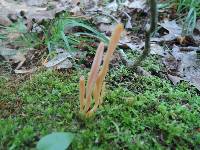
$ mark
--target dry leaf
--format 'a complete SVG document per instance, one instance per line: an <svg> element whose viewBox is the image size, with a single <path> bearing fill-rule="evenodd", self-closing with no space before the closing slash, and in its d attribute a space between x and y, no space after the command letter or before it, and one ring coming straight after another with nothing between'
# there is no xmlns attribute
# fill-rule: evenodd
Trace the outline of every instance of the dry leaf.
<svg viewBox="0 0 200 150"><path fill-rule="evenodd" d="M80 3L80 0L73 0L69 1L74 5L78 5L76 4Z"/></svg>
<svg viewBox="0 0 200 150"><path fill-rule="evenodd" d="M168 74L167 75L170 81L171 80L173 84L173 85L177 85L182 79L181 77L175 76Z"/></svg>
<svg viewBox="0 0 200 150"><path fill-rule="evenodd" d="M18 69L22 66L26 59L24 55L26 54L21 53L19 50L7 48L5 47L0 47L0 56L1 56L12 64L17 63L18 63L18 66L15 68Z"/></svg>
<svg viewBox="0 0 200 150"><path fill-rule="evenodd" d="M151 51L150 52L151 54L156 55L164 56L164 51L163 47L162 47L159 45L158 44L152 43L150 47Z"/></svg>
<svg viewBox="0 0 200 150"><path fill-rule="evenodd" d="M70 60L68 59L66 59L66 60L60 63L55 66L56 69L67 69L72 68L72 64Z"/></svg>
<svg viewBox="0 0 200 150"><path fill-rule="evenodd" d="M110 18L106 16L98 16L94 18L96 23L98 24L101 23L107 24L112 23L112 22L111 18Z"/></svg>
<svg viewBox="0 0 200 150"><path fill-rule="evenodd" d="M0 25L7 26L11 25L12 24L11 20L7 17L7 14L3 14L5 13L0 11ZM0 8L1 10L1 6Z"/></svg>
<svg viewBox="0 0 200 150"><path fill-rule="evenodd" d="M168 74L169 79L175 84L177 84L180 80L184 80L195 86L199 91L200 89L200 60L198 59L196 51L197 49L192 50L194 51L181 51L179 47L174 45L171 55L166 55L164 59L164 63L166 66Z"/></svg>
<svg viewBox="0 0 200 150"><path fill-rule="evenodd" d="M145 10L146 6L146 0L135 0L131 2L130 2L127 7L129 8L138 9Z"/></svg>
<svg viewBox="0 0 200 150"><path fill-rule="evenodd" d="M32 73L36 71L38 69L36 68L31 68L33 69L23 70L15 70L13 71L17 74L21 74Z"/></svg>
<svg viewBox="0 0 200 150"><path fill-rule="evenodd" d="M82 14L81 11L80 7L79 6L75 6L74 8L69 11L72 13L73 13L73 15L77 16Z"/></svg>
<svg viewBox="0 0 200 150"><path fill-rule="evenodd" d="M25 2L26 2L28 6L41 6L47 4L47 0L25 0Z"/></svg>
<svg viewBox="0 0 200 150"><path fill-rule="evenodd" d="M114 1L108 4L105 8L110 11L114 11L113 12L117 11L118 7L118 5L116 1L117 0L114 0Z"/></svg>
<svg viewBox="0 0 200 150"><path fill-rule="evenodd" d="M111 34L111 32L115 29L113 28L117 25L115 24L102 24L104 23L100 24L99 29L101 32L105 32L107 34Z"/></svg>
<svg viewBox="0 0 200 150"><path fill-rule="evenodd" d="M160 40L161 42L161 40L166 41L170 41L176 39L176 38L181 36L182 30L182 28L177 24L175 20L171 21L165 20L164 23L160 23L158 24L169 32L168 34L161 37Z"/></svg>
<svg viewBox="0 0 200 150"><path fill-rule="evenodd" d="M64 66L66 68L71 67L71 63L70 65L68 58L71 58L71 55L69 53L65 52L64 53L60 53L55 57L51 60L46 63L45 66L45 67L50 68L55 67L60 64L62 65L60 67ZM63 64L63 62L65 62L66 60L66 63ZM69 65L70 66L65 66L65 65Z"/></svg>
<svg viewBox="0 0 200 150"><path fill-rule="evenodd" d="M199 18L196 22L196 24L195 29L198 30L199 34L200 32L200 20Z"/></svg>

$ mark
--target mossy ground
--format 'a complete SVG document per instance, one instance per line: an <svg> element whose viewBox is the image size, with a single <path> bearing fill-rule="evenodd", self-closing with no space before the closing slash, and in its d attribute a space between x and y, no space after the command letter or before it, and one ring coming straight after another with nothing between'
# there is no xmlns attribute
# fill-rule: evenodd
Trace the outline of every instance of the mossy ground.
<svg viewBox="0 0 200 150"><path fill-rule="evenodd" d="M87 74L87 71L80 71L80 69L75 69L71 72L45 71L46 70L39 71L29 79L16 85L4 76L1 76L0 89L0 118L0 149L22 150L23 149L35 149L36 144L41 137L55 131L64 131L76 133L76 137L71 144L70 149L78 150L89 149L173 149L200 149L200 98L196 89L185 82L180 83L178 86L173 86L169 81L159 77L150 77L140 76L127 69L122 64L119 68L111 68L106 79L107 82L106 91L103 103L94 116L89 119L84 119L79 113L79 78L81 74ZM162 68L156 64L158 63L155 59L150 57L144 64L145 69L157 72Z"/></svg>
<svg viewBox="0 0 200 150"><path fill-rule="evenodd" d="M97 149L101 150L109 150L128 149L132 150L139 149L181 149L200 149L200 93L186 82L182 82L176 86L172 85L170 81L165 78L164 70L159 57L151 56L143 64L144 69L151 72L153 76L149 77L138 75L133 71L129 70L123 65L119 64L115 67L111 67L106 78L106 89L103 104L91 118L84 118L79 112L79 77L88 73L89 69L80 69L78 62L75 68L69 72L64 72L45 70L38 71L33 75L22 78L20 76L16 78L11 75L12 69L7 63L0 63L0 150L26 150L35 149L36 145L40 138L50 133L63 131L75 133L75 138L70 146L70 149L77 150L93 150ZM98 39L103 40L102 35L96 30L91 29L90 22L77 18L73 18L64 13L49 23L44 24L45 29L43 34L44 38L40 39L39 33L27 33L17 40L13 42L16 45L38 49L48 47L49 52L53 51L57 48L70 49L74 51L81 49L89 55L94 55L97 46L92 44L97 41L92 37L78 36L73 33L84 32L96 35ZM74 25L82 28L69 33L67 38L61 35L64 31L64 27L73 19L79 22ZM130 59L134 59L137 54L127 54ZM191 2L185 2L184 6L188 9ZM22 27L23 24L17 23L14 28ZM135 32L142 30L136 26ZM50 52L49 57L55 54ZM79 60L82 64L86 61ZM197 8L196 2L193 7ZM142 17L138 18L143 22Z"/></svg>

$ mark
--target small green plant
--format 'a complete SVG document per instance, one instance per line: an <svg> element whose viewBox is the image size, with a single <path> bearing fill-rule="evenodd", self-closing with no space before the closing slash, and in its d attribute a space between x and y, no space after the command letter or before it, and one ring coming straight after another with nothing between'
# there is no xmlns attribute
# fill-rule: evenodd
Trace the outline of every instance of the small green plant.
<svg viewBox="0 0 200 150"><path fill-rule="evenodd" d="M101 33L89 25L87 21L83 20L82 18L72 17L71 17L67 15L61 15L44 26L48 27L44 30L45 38L45 43L50 51L55 49L57 47L64 48L70 51L77 49L75 47L82 41L87 41L90 37L90 42L94 42L92 38L96 37L95 38L100 40L104 42L104 43L108 43L108 39Z"/></svg>
<svg viewBox="0 0 200 150"><path fill-rule="evenodd" d="M173 1L171 2L177 4L177 11L178 13L182 13L189 12L191 8L195 9L196 13L197 11L197 16L199 16L200 14L200 1L198 0L175 0L177 1Z"/></svg>
<svg viewBox="0 0 200 150"><path fill-rule="evenodd" d="M21 48L32 48L42 44L42 40L39 38L38 33L34 32L29 32L24 22L25 21L19 20L18 22L14 23L9 26L1 26L0 24L0 28L4 29L3 30L1 34L0 32L0 39L16 46L16 47L19 46Z"/></svg>
<svg viewBox="0 0 200 150"><path fill-rule="evenodd" d="M170 0L159 4L158 7L159 9L174 8L172 9L176 8L177 15L178 13L180 17L177 19L182 22L183 22L183 26L182 33L183 36L187 35L191 35L192 34L196 24L196 20L200 15L200 1L198 0Z"/></svg>
<svg viewBox="0 0 200 150"><path fill-rule="evenodd" d="M197 17L196 10L195 8L191 7L187 15L187 16L184 21L182 32L183 35L192 35L193 33L193 31L196 25L196 21Z"/></svg>
<svg viewBox="0 0 200 150"><path fill-rule="evenodd" d="M200 15L200 1L198 0L166 0L168 1L164 1L158 4L158 8L161 9L172 8L170 7L175 8L176 8L176 10L178 14L182 14L183 12L183 14L188 13L192 7L193 8L194 8L197 13L197 17L198 16ZM186 15L182 15L184 16Z"/></svg>

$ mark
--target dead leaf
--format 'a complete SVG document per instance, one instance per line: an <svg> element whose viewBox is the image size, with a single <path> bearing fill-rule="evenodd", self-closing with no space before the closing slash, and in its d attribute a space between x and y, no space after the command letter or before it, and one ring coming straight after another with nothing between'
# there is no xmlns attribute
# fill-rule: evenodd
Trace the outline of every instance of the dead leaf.
<svg viewBox="0 0 200 150"><path fill-rule="evenodd" d="M6 0L1 0L0 6L2 9L0 10L0 14L4 14L4 16L8 17L9 14L18 14L18 16L21 12L25 12L23 13L25 14L27 19L32 19L31 17L40 17L41 19L42 15L40 14L44 13L45 10L46 12L46 8L37 7L33 6L29 6L25 3L24 2L18 3L14 1L10 2L4 1ZM34 15L35 13L35 16Z"/></svg>
<svg viewBox="0 0 200 150"><path fill-rule="evenodd" d="M146 6L146 0L135 0L131 2L130 2L127 7L130 8L136 9L145 10Z"/></svg>
<svg viewBox="0 0 200 150"><path fill-rule="evenodd" d="M52 11L48 11L44 10L46 11L42 10L43 11L37 10L39 11L31 12L32 11L25 13L27 14L25 14L28 19L33 20L35 21L33 22L41 22L42 20L53 19L55 14L56 13Z"/></svg>
<svg viewBox="0 0 200 150"><path fill-rule="evenodd" d="M187 68L184 72L185 77L183 78L184 80L189 82L190 84L194 86L200 91L200 67L199 66L197 67L191 67Z"/></svg>
<svg viewBox="0 0 200 150"><path fill-rule="evenodd" d="M198 30L199 34L200 32L200 20L199 18L196 22L196 24L195 29Z"/></svg>
<svg viewBox="0 0 200 150"><path fill-rule="evenodd" d="M197 49L195 49L192 51L181 51L179 47L175 45L174 46L170 56L170 54L166 55L164 59L164 63L166 66L166 67L168 74L169 79L175 84L180 80L188 81L191 85L194 85L199 91L200 89L200 61L197 56Z"/></svg>
<svg viewBox="0 0 200 150"><path fill-rule="evenodd" d="M138 69L136 70L138 74L139 74L146 77L152 77L151 73L147 71L141 67L140 66L136 68Z"/></svg>
<svg viewBox="0 0 200 150"><path fill-rule="evenodd" d="M106 33L106 35L112 34L110 33L115 29L113 28L117 25L115 24L102 24L104 23L100 24L99 29L100 31Z"/></svg>
<svg viewBox="0 0 200 150"><path fill-rule="evenodd" d="M150 53L154 55L157 55L164 56L164 51L163 47L162 47L159 45L155 43L152 43L150 49L151 49Z"/></svg>
<svg viewBox="0 0 200 150"><path fill-rule="evenodd" d="M46 10L46 8L37 7L31 6L29 6L25 3L24 2L18 3L14 1L10 2L4 1L6 0L1 0L1 4L0 2L1 7L3 7L3 10L0 11L4 11L7 10L9 12L14 12L18 14L22 11L26 12L30 11L34 12L39 11Z"/></svg>
<svg viewBox="0 0 200 150"><path fill-rule="evenodd" d="M45 66L46 67L48 68L53 67L59 64L64 62L66 60L72 56L68 53L66 52L62 53L60 53L55 57L51 60L46 63Z"/></svg>
<svg viewBox="0 0 200 150"><path fill-rule="evenodd" d="M28 6L41 6L47 4L47 0L25 0L25 2L26 2Z"/></svg>
<svg viewBox="0 0 200 150"><path fill-rule="evenodd" d="M128 19L125 25L125 28L128 29L132 29L133 27L131 21L132 18L129 16L129 14L124 11L123 12L127 17Z"/></svg>
<svg viewBox="0 0 200 150"><path fill-rule="evenodd" d="M163 59L163 62L166 67L168 74L170 74L174 76L181 76L182 74L182 72L180 72L180 61L175 58L177 57L174 57L171 53L167 53Z"/></svg>
<svg viewBox="0 0 200 150"><path fill-rule="evenodd" d="M186 68L193 66L194 66L198 65L196 64L197 62L196 63L197 59L197 56L196 51L187 51L189 52L180 51L180 48L178 46L174 45L173 47L172 54L176 59L177 60L181 62L181 68L183 71L185 67Z"/></svg>
<svg viewBox="0 0 200 150"><path fill-rule="evenodd" d="M177 41L180 45L185 46L192 46L190 45L194 46L198 45L195 40L194 37L195 36L189 35L185 36L177 37Z"/></svg>
<svg viewBox="0 0 200 150"><path fill-rule="evenodd" d="M169 31L169 34L174 34L175 36L179 36L181 34L182 30L182 28L177 24L175 20L171 21L166 21L165 19L164 23L162 23L158 24L164 28Z"/></svg>
<svg viewBox="0 0 200 150"><path fill-rule="evenodd" d="M30 20L30 22L33 18L36 22L39 22L45 19L53 19L56 13L60 12L64 10L68 7L67 3L63 3L59 1L55 2L54 2L54 7L51 8L53 9L49 9L47 5L47 0L31 0L21 1L17 2L13 0L9 1L1 0L0 3L0 16L3 16L3 21L0 20L2 22L3 22L5 24L9 24L7 17L11 14L20 16L21 15L28 20ZM52 2L48 2L50 6L50 3L53 4ZM5 23L4 22L7 22Z"/></svg>
<svg viewBox="0 0 200 150"><path fill-rule="evenodd" d="M32 73L36 71L38 69L35 68L31 68L33 69L23 70L17 70L17 69L13 71L17 74L21 74Z"/></svg>
<svg viewBox="0 0 200 150"><path fill-rule="evenodd" d="M117 11L118 7L118 5L116 1L117 0L114 0L114 1L108 4L105 8L110 11L114 11L113 12Z"/></svg>
<svg viewBox="0 0 200 150"><path fill-rule="evenodd" d="M0 54L1 56L12 64L17 63L19 63L16 68L17 69L18 69L22 66L26 59L23 53L22 54L19 50L7 48L5 47L0 47Z"/></svg>
<svg viewBox="0 0 200 150"><path fill-rule="evenodd" d="M175 20L171 21L165 20L164 23L160 23L158 24L169 32L169 33L165 35L160 38L160 42L162 40L166 41L170 41L176 39L178 37L180 37L182 32L182 28L177 24Z"/></svg>
<svg viewBox="0 0 200 150"><path fill-rule="evenodd" d="M195 52L200 51L200 47L196 47L188 46L186 47L179 47L180 49L180 51L190 52L191 51L197 51Z"/></svg>
<svg viewBox="0 0 200 150"><path fill-rule="evenodd" d="M68 59L67 59L61 63L60 63L54 67L56 67L56 69L67 69L72 68L72 64L70 60Z"/></svg>
<svg viewBox="0 0 200 150"><path fill-rule="evenodd" d="M80 0L73 0L69 1L74 5L78 5L76 4L80 3Z"/></svg>
<svg viewBox="0 0 200 150"><path fill-rule="evenodd" d="M3 14L0 10L0 25L7 26L8 26L12 24L11 20L9 20L9 17L8 19L7 14ZM0 9L1 9L1 8L0 7Z"/></svg>
<svg viewBox="0 0 200 150"><path fill-rule="evenodd" d="M174 85L176 85L183 79L177 76L175 76L168 74L167 75L170 81L171 80L173 84Z"/></svg>
<svg viewBox="0 0 200 150"><path fill-rule="evenodd" d="M137 42L130 40L132 39L128 36L127 35L123 36L119 42L119 45L122 47L129 48L133 51L137 51L141 50L144 46L144 42L138 41Z"/></svg>
<svg viewBox="0 0 200 150"><path fill-rule="evenodd" d="M69 11L72 13L73 13L73 15L77 16L82 14L81 11L80 7L79 6L75 6L74 8Z"/></svg>
<svg viewBox="0 0 200 150"><path fill-rule="evenodd" d="M113 23L112 22L111 18L110 18L106 16L98 16L96 17L95 18L95 22L98 24L102 23L107 24Z"/></svg>
<svg viewBox="0 0 200 150"><path fill-rule="evenodd" d="M96 9L97 4L97 0L80 0L80 7L85 10L93 10L95 8Z"/></svg>

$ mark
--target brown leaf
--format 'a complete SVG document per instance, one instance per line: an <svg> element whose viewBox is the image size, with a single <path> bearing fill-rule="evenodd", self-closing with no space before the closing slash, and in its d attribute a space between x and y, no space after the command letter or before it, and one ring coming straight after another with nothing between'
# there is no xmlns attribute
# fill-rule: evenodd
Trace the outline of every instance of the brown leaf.
<svg viewBox="0 0 200 150"><path fill-rule="evenodd" d="M200 34L200 20L199 18L196 22L196 26L195 28Z"/></svg>
<svg viewBox="0 0 200 150"><path fill-rule="evenodd" d="M71 56L70 54L65 52L66 53L60 53L55 57L51 60L44 64L46 66L44 67L51 68L57 68L58 66L58 69L65 68L71 68L72 66L71 62L67 59L71 57Z"/></svg>
<svg viewBox="0 0 200 150"><path fill-rule="evenodd" d="M183 78L184 80L189 82L190 84L194 86L200 91L200 67L199 66L197 67L191 67L193 66L190 67L184 71L184 73L185 77Z"/></svg>
<svg viewBox="0 0 200 150"><path fill-rule="evenodd" d="M174 45L171 55L170 54L166 55L164 59L164 63L166 66L166 67L168 74L168 78L175 84L177 84L180 80L184 80L189 82L192 86L193 84L200 92L200 60L198 59L196 51L199 49L195 49L192 51L181 51L179 47Z"/></svg>
<svg viewBox="0 0 200 150"><path fill-rule="evenodd" d="M75 6L74 8L69 11L72 13L74 13L72 14L76 16L81 15L81 10L79 6Z"/></svg>
<svg viewBox="0 0 200 150"><path fill-rule="evenodd" d="M19 70L15 70L13 71L17 74L23 74L32 73L36 71L38 69L35 68L31 68L33 69L24 70L24 69Z"/></svg>
<svg viewBox="0 0 200 150"><path fill-rule="evenodd" d="M74 5L78 5L76 4L80 3L80 0L73 0L69 1Z"/></svg>
<svg viewBox="0 0 200 150"><path fill-rule="evenodd" d="M169 79L170 80L171 80L174 85L176 85L183 79L177 76L175 76L168 74L167 75Z"/></svg>
<svg viewBox="0 0 200 150"><path fill-rule="evenodd" d="M24 55L26 54L21 53L19 50L7 48L5 47L0 47L0 55L3 57L12 64L17 63L19 63L17 67L15 68L18 69L22 66L26 59Z"/></svg>
<svg viewBox="0 0 200 150"><path fill-rule="evenodd" d="M47 0L25 0L25 2L26 2L28 6L41 6L47 4Z"/></svg>
<svg viewBox="0 0 200 150"><path fill-rule="evenodd" d="M11 25L12 22L11 22L7 16L7 14L3 14L0 10L0 25L7 26ZM1 8L0 7L0 9L1 9Z"/></svg>
<svg viewBox="0 0 200 150"><path fill-rule="evenodd" d="M128 6L126 7L131 8L138 9L145 10L146 6L146 0L135 0L131 2L130 2Z"/></svg>
<svg viewBox="0 0 200 150"><path fill-rule="evenodd" d="M100 24L99 29L101 31L106 33L107 34L111 34L111 32L115 29L113 28L117 25L115 24L102 24L104 23Z"/></svg>
<svg viewBox="0 0 200 150"><path fill-rule="evenodd" d="M164 56L163 61L163 62L166 67L168 73L174 76L181 76L182 74L182 72L180 70L181 63L178 59L177 61L177 58L170 53L168 53Z"/></svg>
<svg viewBox="0 0 200 150"><path fill-rule="evenodd" d="M170 41L176 39L176 38L181 36L182 30L182 28L177 24L175 20L171 21L165 20L164 23L160 23L158 24L169 32L169 33L163 36L162 36L160 40L166 41Z"/></svg>
<svg viewBox="0 0 200 150"><path fill-rule="evenodd" d="M156 54L157 55L164 56L164 51L163 47L160 46L160 45L153 43L152 42L150 49L151 49L150 53L154 55Z"/></svg>
<svg viewBox="0 0 200 150"><path fill-rule="evenodd" d="M15 14L19 15L23 14L22 16L28 20L32 20L33 19L38 22L39 22L45 19L53 19L56 13L60 12L61 11L66 10L67 6L67 4L62 4L61 6L61 2L54 2L54 5L52 9L50 10L46 4L47 4L47 0L29 0L18 2L17 2L13 0L9 1L9 2L5 0L1 0L0 7L0 16L4 16L4 22L7 21L8 23L8 20L5 20L8 15L11 14ZM53 4L52 2L51 4ZM1 22L1 18L0 20ZM8 24L7 22L6 24Z"/></svg>
<svg viewBox="0 0 200 150"><path fill-rule="evenodd" d="M114 0L114 1L108 4L105 8L110 11L117 11L118 7L118 5L116 1L117 0Z"/></svg>

